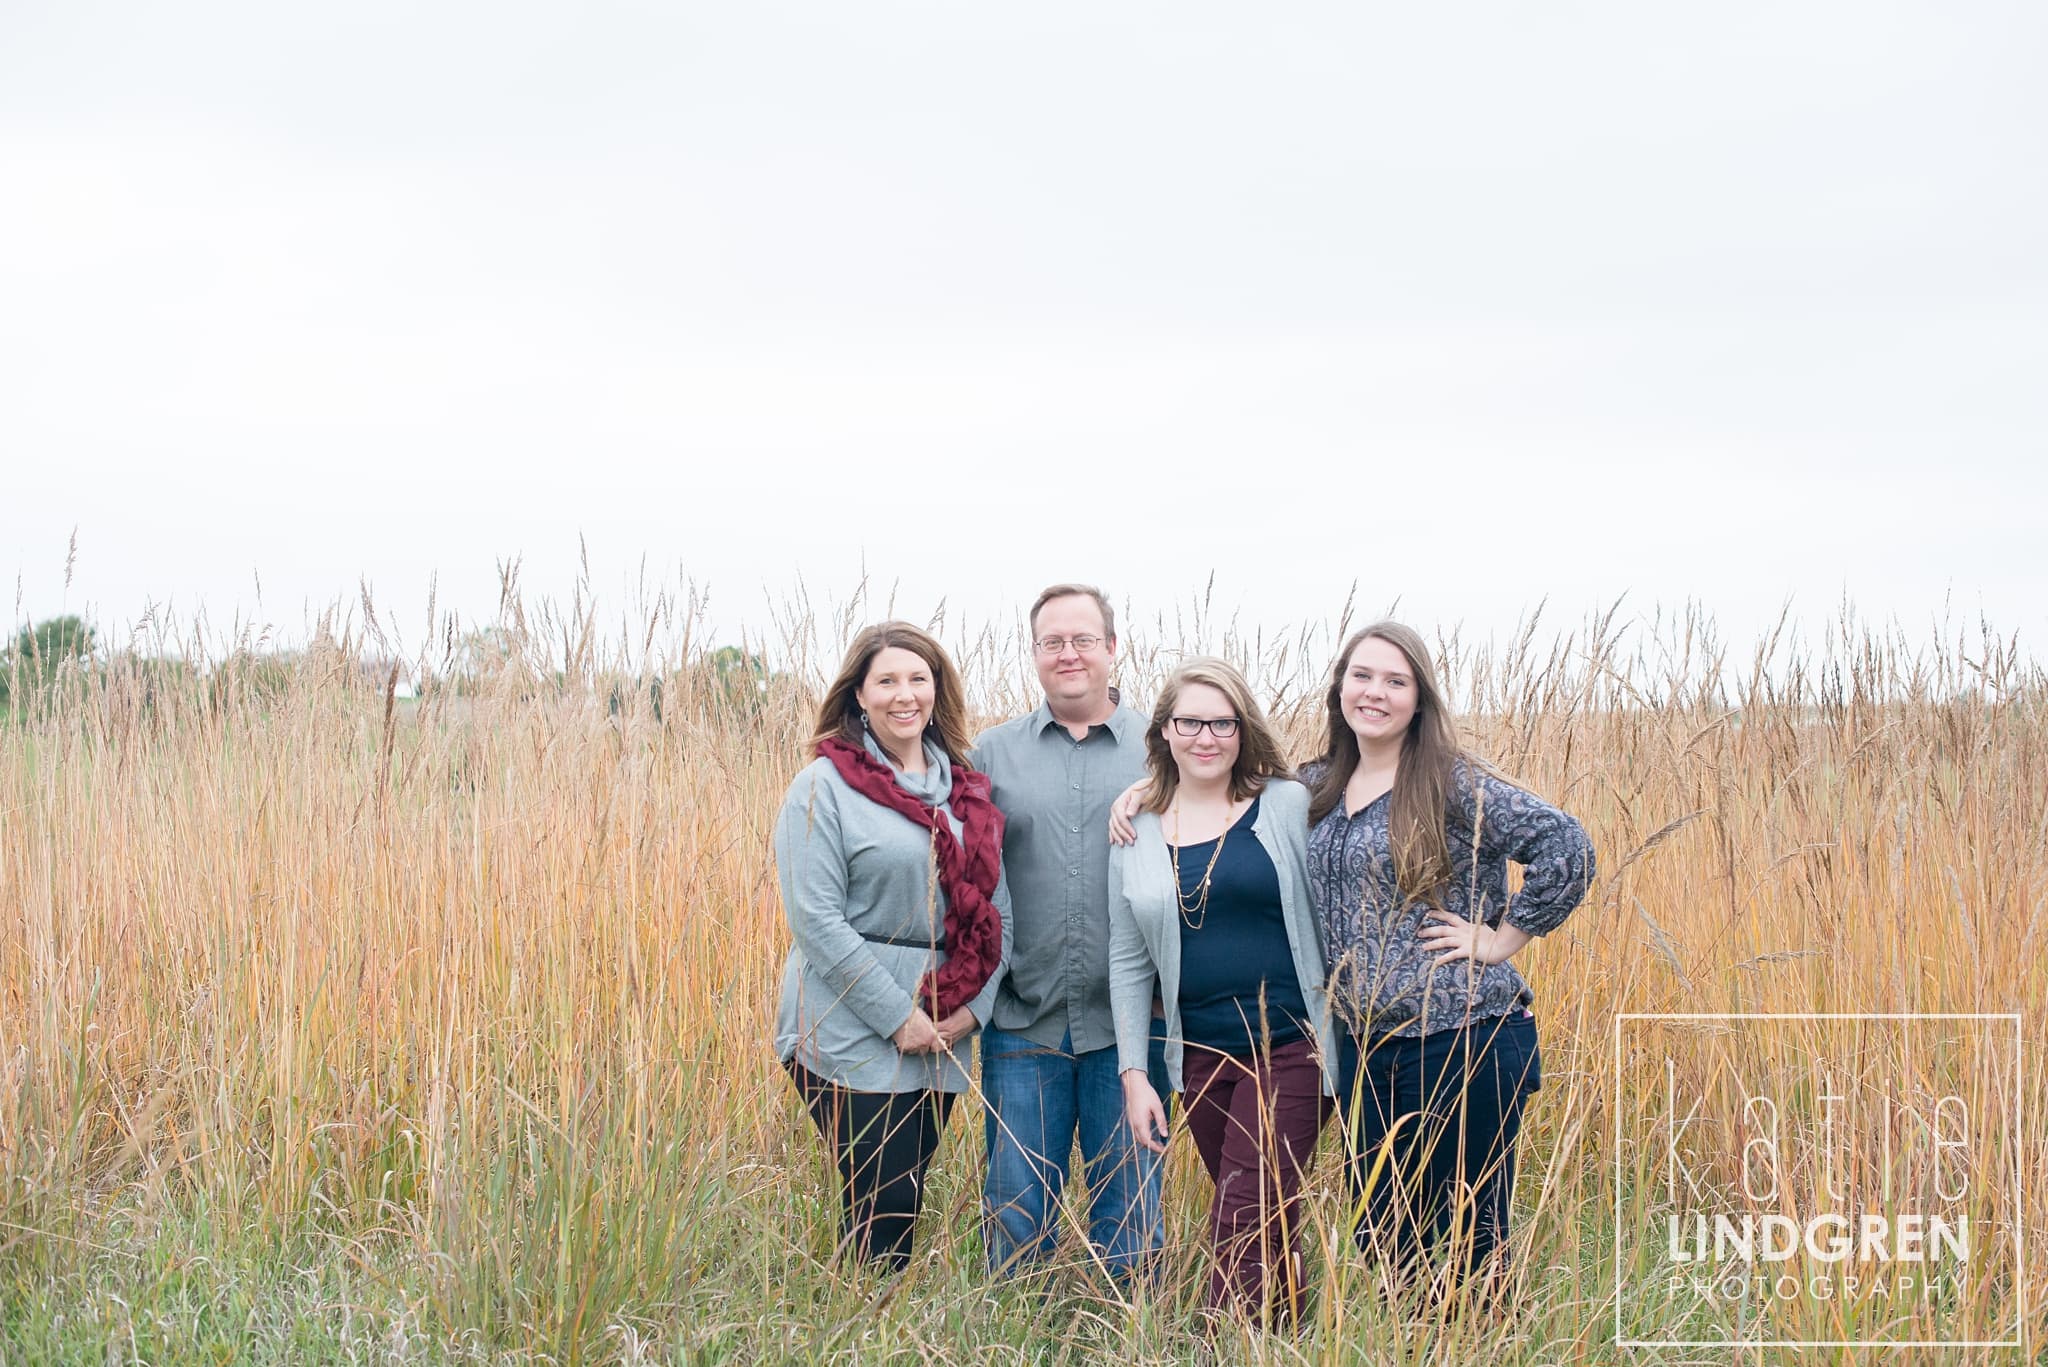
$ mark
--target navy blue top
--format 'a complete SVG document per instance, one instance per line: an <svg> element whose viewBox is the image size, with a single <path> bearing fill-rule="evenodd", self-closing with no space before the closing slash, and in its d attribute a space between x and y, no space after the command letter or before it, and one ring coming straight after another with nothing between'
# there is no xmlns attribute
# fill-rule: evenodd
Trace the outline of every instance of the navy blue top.
<svg viewBox="0 0 2048 1367"><path fill-rule="evenodd" d="M1181 965L1179 1000L1183 1038L1187 1045L1241 1057L1257 1052L1262 1045L1278 1046L1308 1037L1308 1011L1300 986L1284 923L1279 879L1273 861L1251 830L1260 808L1257 796L1231 829L1219 856L1214 840L1179 847L1177 863L1183 905L1194 903L1204 872L1216 854L1206 908L1181 913Z"/></svg>

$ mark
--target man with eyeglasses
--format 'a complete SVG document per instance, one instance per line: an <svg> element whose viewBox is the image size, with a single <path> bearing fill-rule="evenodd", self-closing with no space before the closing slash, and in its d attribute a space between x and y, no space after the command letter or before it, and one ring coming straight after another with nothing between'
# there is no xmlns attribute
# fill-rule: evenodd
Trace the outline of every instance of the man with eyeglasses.
<svg viewBox="0 0 2048 1367"><path fill-rule="evenodd" d="M1045 697L1036 711L981 734L973 761L992 780L994 800L1007 819L1003 860L1013 905L1014 950L988 1025L981 1031L982 1085L988 1108L987 1232L990 1263L997 1271L1018 1271L1048 1256L1058 1243L1060 1196L1077 1138L1089 1197L1089 1241L1104 1267L1120 1277L1137 1270L1161 1244L1160 1158L1134 1143L1126 1124L1108 987L1107 820L1111 800L1144 774L1146 717L1123 703L1110 681L1116 647L1113 610L1099 588L1063 582L1043 590L1030 611L1033 657ZM1167 1096L1162 1040L1154 1038L1151 1071L1160 1096Z"/></svg>

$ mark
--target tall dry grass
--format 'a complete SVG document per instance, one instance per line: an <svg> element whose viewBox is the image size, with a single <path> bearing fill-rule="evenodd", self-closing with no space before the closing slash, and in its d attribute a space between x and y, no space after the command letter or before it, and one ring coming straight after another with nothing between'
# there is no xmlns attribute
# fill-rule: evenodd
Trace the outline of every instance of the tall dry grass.
<svg viewBox="0 0 2048 1367"><path fill-rule="evenodd" d="M282 674L237 657L207 674L130 664L67 680L0 731L0 1358L727 1360L854 1358L1177 1361L1204 1351L1198 1223L1206 1185L1183 1148L1168 1176L1177 1255L1164 1288L1123 1296L1076 1274L1033 1289L988 1284L974 1227L981 1125L969 1105L941 1150L919 1265L894 1285L833 1263L836 1211L822 1157L765 1042L785 944L767 834L809 724L808 691L873 606L791 603L767 652L780 671L755 689L719 676L688 612L602 629L586 607L527 616L511 599L501 639L511 648L470 683L400 700L358 658L389 653L369 608ZM1509 1317L1381 1300L1346 1252L1330 1159L1321 1162L1310 1242L1317 1310L1298 1341L1214 1328L1223 1358L1400 1362L1657 1360L1613 1348L1612 1022L1617 1011L2019 1011L2032 1046L2048 1000L2040 934L2048 865L2048 694L2040 669L1988 632L1918 638L1844 618L1820 640L1780 633L1736 657L1698 613L1482 642L1442 637L1444 663L1476 749L1583 818L1602 853L1602 876L1571 922L1520 959L1537 990L1548 1081L1530 1111L1517 1204L1524 1298ZM1321 678L1342 622L1247 637L1196 604L1127 627L1121 681L1140 697L1182 650L1221 651L1262 681L1300 756L1314 748ZM1034 702L1020 624L941 624L991 721ZM2034 1229L2048 1188L2048 1087L2028 1077L2019 1168ZM1981 1287L1960 1313L1992 1337L2011 1324L2022 1287ZM2045 1279L2029 1273L2027 1331L2040 1340ZM425 672L457 659L447 630Z"/></svg>

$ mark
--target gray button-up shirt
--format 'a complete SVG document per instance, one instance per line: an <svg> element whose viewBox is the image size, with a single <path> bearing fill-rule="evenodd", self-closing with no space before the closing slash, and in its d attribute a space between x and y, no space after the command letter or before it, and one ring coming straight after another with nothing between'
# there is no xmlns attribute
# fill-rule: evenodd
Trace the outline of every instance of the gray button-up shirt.
<svg viewBox="0 0 2048 1367"><path fill-rule="evenodd" d="M983 733L976 739L973 761L992 780L994 801L1005 815L1004 870L1011 900L1014 934L1010 965L996 998L992 1024L1048 1048L1059 1048L1070 1031L1075 1052L1114 1048L1116 1038L1109 997L1108 810L1114 798L1144 774L1147 718L1119 700L1113 715L1077 742L1043 702L1034 712Z"/></svg>

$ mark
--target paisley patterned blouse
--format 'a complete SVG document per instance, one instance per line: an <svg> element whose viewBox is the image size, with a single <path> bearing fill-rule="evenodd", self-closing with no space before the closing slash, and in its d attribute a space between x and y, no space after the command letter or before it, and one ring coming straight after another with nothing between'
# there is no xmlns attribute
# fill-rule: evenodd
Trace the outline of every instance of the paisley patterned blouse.
<svg viewBox="0 0 2048 1367"><path fill-rule="evenodd" d="M1308 856L1310 891L1324 938L1332 1005L1338 1020L1359 1037L1419 1036L1521 1011L1533 1001L1533 992L1511 963L1482 966L1466 959L1437 968L1419 940L1429 906L1404 899L1397 885L1389 838L1390 793L1348 816L1341 803L1310 829ZM1532 794L1476 766L1459 761L1455 768L1446 832L1453 871L1440 897L1445 910L1494 925L1504 922L1537 937L1557 928L1580 902L1595 875L1595 855L1587 833L1575 819ZM1524 866L1524 885L1510 899L1507 864L1511 861ZM1302 767L1301 780L1313 787L1324 766L1318 761Z"/></svg>

